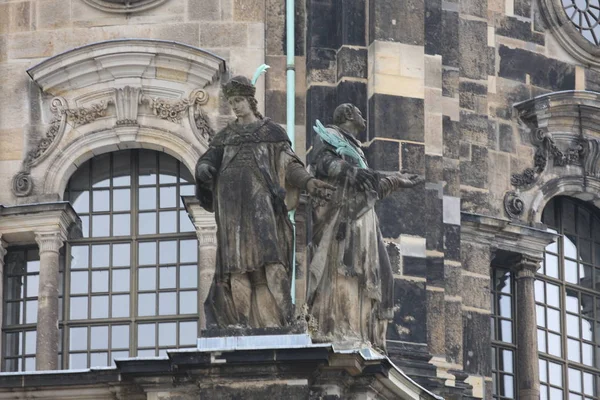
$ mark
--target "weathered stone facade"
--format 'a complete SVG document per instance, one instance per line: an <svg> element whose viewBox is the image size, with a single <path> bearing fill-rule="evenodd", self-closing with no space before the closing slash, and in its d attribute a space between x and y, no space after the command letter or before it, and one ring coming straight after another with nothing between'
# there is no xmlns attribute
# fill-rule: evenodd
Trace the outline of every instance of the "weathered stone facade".
<svg viewBox="0 0 600 400"><path fill-rule="evenodd" d="M599 131L600 87L600 53L567 24L554 0L296 0L295 5L296 153L310 160L315 119L328 124L338 103L355 103L367 118L368 128L361 140L370 144L366 154L371 168L386 171L405 171L426 176L425 186L392 194L377 205L381 229L392 264L395 288L394 320L387 329L389 358L416 382L447 399L492 398L490 271L493 264L511 268L520 279L517 306L532 311L532 278L545 246L556 237L544 231L540 218L545 204L556 195L569 195L600 206ZM77 220L71 208L60 206L69 177L84 161L103 153L132 148L146 148L170 153L192 170L212 134L232 119L219 85L233 75L251 76L257 66L266 63L272 67L257 86L260 111L281 125L286 123L285 3L280 0L179 0L131 2L131 10L107 0L0 0L0 206L0 255L13 246L39 243L51 284L56 276L54 250L44 250L45 235L56 233L56 247L67 239L67 219ZM214 221L190 198L185 202L198 234L201 265L214 263ZM298 212L298 245L297 300L305 300L307 258L310 254L310 218ZM516 354L522 378L516 384L522 399L537 397L535 351ZM38 369L54 369L57 355L41 352L46 340L55 341L59 334L54 330L38 338ZM523 340L518 347L535 346L535 319L522 317L517 322ZM53 328L58 316L42 311L57 298L52 285L39 295L51 299L39 308L39 323ZM44 212L37 203L51 203L59 223L29 215ZM203 268L199 297L207 296L214 270ZM0 386L18 388L20 383L0 376ZM29 218L19 219L17 206L26 206ZM274 388L272 396L286 396L285 389ZM200 326L206 323L203 310L199 314ZM264 377L276 373L265 366ZM156 392L146 398L167 398ZM138 386L132 389L145 399Z"/></svg>

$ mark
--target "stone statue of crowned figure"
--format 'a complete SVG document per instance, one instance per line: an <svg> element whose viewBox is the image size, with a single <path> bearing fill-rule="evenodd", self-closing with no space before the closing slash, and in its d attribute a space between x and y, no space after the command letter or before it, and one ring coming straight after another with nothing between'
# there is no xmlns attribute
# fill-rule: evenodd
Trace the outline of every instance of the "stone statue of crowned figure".
<svg viewBox="0 0 600 400"><path fill-rule="evenodd" d="M365 122L359 110L351 104L344 104L335 109L334 125L324 127L318 121L310 165L311 175L294 152L284 129L258 112L254 85L259 73L251 80L240 75L232 78L221 88L236 118L215 135L196 165L196 195L202 207L214 213L217 225L217 251L215 277L209 300L219 328L288 328L294 319L291 295L294 243L293 231L288 212L297 206L300 193L305 190L313 200L313 257L309 264L308 289L308 316L316 322L312 339L342 343L370 343L385 350L385 330L392 313L393 277L374 209L377 200L400 188L410 188L422 182L421 177L399 173L382 173L369 169L357 137L365 128Z"/></svg>

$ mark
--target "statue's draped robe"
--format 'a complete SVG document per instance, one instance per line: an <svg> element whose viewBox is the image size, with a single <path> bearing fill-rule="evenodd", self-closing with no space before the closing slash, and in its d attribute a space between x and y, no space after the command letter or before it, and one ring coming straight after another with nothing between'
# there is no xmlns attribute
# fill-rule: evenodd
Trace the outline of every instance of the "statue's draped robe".
<svg viewBox="0 0 600 400"><path fill-rule="evenodd" d="M288 209L295 208L299 194L299 188L303 188L310 177L302 163L291 149L287 135L283 129L268 119L262 119L253 124L242 126L232 123L215 135L206 153L199 159L198 164L208 164L216 169L217 173L213 181L197 184L197 196L202 207L216 214L218 249L215 282L212 292L212 302L217 320L221 326L240 325L257 327L282 326L289 320L292 306L290 297L291 261L293 244L292 227L288 217Z"/></svg>
<svg viewBox="0 0 600 400"><path fill-rule="evenodd" d="M392 318L393 296L393 277L390 263L380 231L374 207L375 203L383 194L377 190L359 191L347 180L348 163L355 167L359 166L358 161L348 156L340 156L335 152L335 148L316 135L310 167L316 177L338 187L331 201L315 209L313 213L313 255L309 269L309 284L308 295L310 312L317 321L319 333L323 340L333 340L337 342L369 341L376 346L385 349L385 337L388 320ZM337 135L349 143L362 155L359 142L333 125L327 128L329 133Z"/></svg>

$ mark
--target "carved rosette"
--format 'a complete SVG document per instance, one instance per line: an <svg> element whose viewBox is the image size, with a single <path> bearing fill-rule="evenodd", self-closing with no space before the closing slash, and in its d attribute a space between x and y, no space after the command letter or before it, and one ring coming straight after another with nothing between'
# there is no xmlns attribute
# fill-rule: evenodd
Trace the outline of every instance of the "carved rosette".
<svg viewBox="0 0 600 400"><path fill-rule="evenodd" d="M524 202L515 191L510 191L505 194L504 201L504 206L506 214L512 219L518 219L523 215L524 211Z"/></svg>
<svg viewBox="0 0 600 400"><path fill-rule="evenodd" d="M23 171L18 173L13 177L12 186L12 190L14 195L18 197L25 197L30 195L32 191L34 186L32 178L28 172Z"/></svg>

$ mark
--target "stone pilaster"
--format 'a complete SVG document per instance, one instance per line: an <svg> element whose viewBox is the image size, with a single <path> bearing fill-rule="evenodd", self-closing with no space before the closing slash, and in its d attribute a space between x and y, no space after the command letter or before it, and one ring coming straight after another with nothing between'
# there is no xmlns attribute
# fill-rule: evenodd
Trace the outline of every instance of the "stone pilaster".
<svg viewBox="0 0 600 400"><path fill-rule="evenodd" d="M540 265L541 259L524 256L520 256L515 263L514 269L516 272L517 292L516 303L518 305L517 320L517 344L518 348L517 357L517 370L519 371L517 378L518 398L524 400L530 400L539 399L540 389L538 359L537 330L534 287L535 281L535 274Z"/></svg>
<svg viewBox="0 0 600 400"><path fill-rule="evenodd" d="M200 329L206 329L206 315L204 306L209 294L212 285L216 267L217 245L217 228L214 214L203 209L199 204L198 200L191 196L185 196L183 200L189 216L196 229L199 247L199 260L198 264L199 270L198 304L199 314L199 323Z"/></svg>
<svg viewBox="0 0 600 400"><path fill-rule="evenodd" d="M58 230L49 232L35 233L35 239L39 247L40 265L37 324L36 357L36 370L58 370L58 354L59 336L58 321L59 309L58 305L59 287L59 251L66 240L66 236L64 232Z"/></svg>

